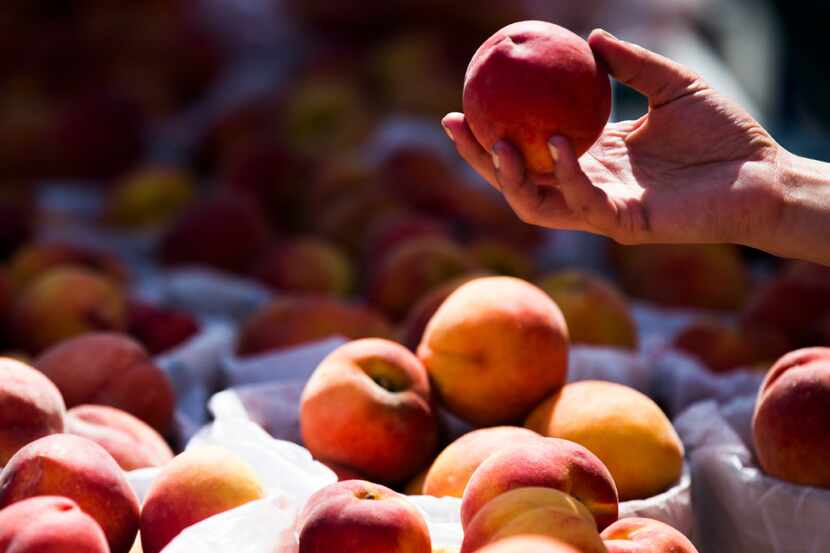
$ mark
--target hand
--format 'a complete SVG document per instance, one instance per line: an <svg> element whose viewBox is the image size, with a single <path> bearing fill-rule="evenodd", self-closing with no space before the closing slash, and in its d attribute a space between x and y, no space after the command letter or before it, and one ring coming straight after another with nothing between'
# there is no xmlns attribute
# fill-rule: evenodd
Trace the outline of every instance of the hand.
<svg viewBox="0 0 830 553"><path fill-rule="evenodd" d="M594 31L589 38L589 45L613 77L648 97L649 112L637 120L608 124L597 143L578 160L564 137L551 137L549 144L556 169L553 175L528 177L520 151L503 140L488 153L476 140L461 113L447 114L442 123L463 158L495 187L501 191L519 218L528 223L551 228L582 230L604 235L624 244L646 243L763 242L761 236L774 232L780 217L780 160L782 149L748 113L716 92L689 69L641 47L619 40L604 31Z"/></svg>

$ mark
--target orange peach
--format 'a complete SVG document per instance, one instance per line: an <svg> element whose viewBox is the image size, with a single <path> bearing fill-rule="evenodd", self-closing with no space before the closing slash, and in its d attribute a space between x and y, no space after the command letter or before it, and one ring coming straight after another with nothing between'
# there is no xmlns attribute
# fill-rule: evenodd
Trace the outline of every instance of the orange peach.
<svg viewBox="0 0 830 553"><path fill-rule="evenodd" d="M349 258L336 246L323 239L310 236L280 242L263 255L253 272L254 276L269 287L281 292L338 296L345 296L351 291L354 281L353 271Z"/></svg>
<svg viewBox="0 0 830 553"><path fill-rule="evenodd" d="M330 485L315 493L309 500L298 518L299 553L418 553L432 553L431 540L427 526L420 512L401 495L383 486L359 480L351 480Z"/></svg>
<svg viewBox="0 0 830 553"><path fill-rule="evenodd" d="M612 346L629 349L636 349L638 343L637 328L627 300L620 290L610 281L587 272L575 270L566 270L546 276L537 283L555 301L562 311L566 321L572 343Z"/></svg>
<svg viewBox="0 0 830 553"><path fill-rule="evenodd" d="M76 244L60 242L38 242L25 246L16 252L10 263L10 271L14 285L19 292L51 269L69 265L87 269L93 272L106 276L114 282L123 284L128 280L129 276L127 269L120 259L109 253Z"/></svg>
<svg viewBox="0 0 830 553"><path fill-rule="evenodd" d="M559 540L542 536L529 535L521 535L499 540L477 551L481 553L581 553L569 545Z"/></svg>
<svg viewBox="0 0 830 553"><path fill-rule="evenodd" d="M105 534L95 520L81 510L75 502L68 498L55 496L40 496L20 501L0 511L0 553L59 553L63 552L82 553L110 553Z"/></svg>
<svg viewBox="0 0 830 553"><path fill-rule="evenodd" d="M563 386L567 374L568 331L561 311L545 293L530 283L510 277L486 277L467 282L453 292L430 320L418 349L418 355L428 370L439 396L450 411L471 423L484 426L510 423L523 417L540 401Z"/></svg>
<svg viewBox="0 0 830 553"><path fill-rule="evenodd" d="M438 428L427 374L419 360L402 345L382 339L364 339L351 342L335 350L320 363L303 391L300 408L301 433L305 445L315 457L351 467L378 481L398 483L409 479L432 458L438 441Z"/></svg>
<svg viewBox="0 0 830 553"><path fill-rule="evenodd" d="M169 431L172 423L175 398L171 382L165 373L155 365L141 345L125 335L113 333L88 333L60 343L49 349L36 359L34 366L52 380L61 392L68 407L89 403L107 405L121 409L139 418L164 435Z"/></svg>
<svg viewBox="0 0 830 553"><path fill-rule="evenodd" d="M530 534L545 536L557 539L573 547L582 553L607 553L596 527L593 516L583 504L571 496L559 490L541 487L524 487L513 489L498 496L484 506L466 528L460 553L471 553L499 540L509 537Z"/></svg>
<svg viewBox="0 0 830 553"><path fill-rule="evenodd" d="M609 470L616 484L621 501L651 497L666 490L679 479L682 471L684 448L670 421L656 403L638 391L620 384L603 381L583 381L569 384L539 405L527 419L526 426L542 435L570 440L584 446L599 458Z"/></svg>
<svg viewBox="0 0 830 553"><path fill-rule="evenodd" d="M652 519L634 517L622 519L605 529L601 534L609 553L698 553L695 547L686 536L668 524Z"/></svg>
<svg viewBox="0 0 830 553"><path fill-rule="evenodd" d="M167 165L147 165L132 171L119 179L108 195L105 216L108 223L121 227L130 228L152 227L171 221L194 198L196 185L193 176L183 169Z"/></svg>
<svg viewBox="0 0 830 553"><path fill-rule="evenodd" d="M139 503L122 470L109 454L99 445L87 439L67 434L55 434L32 442L15 454L0 474L0 509L34 496L51 495L64 496L76 502L81 509L95 520L103 530L112 553L127 553L133 544L139 524Z"/></svg>
<svg viewBox="0 0 830 553"><path fill-rule="evenodd" d="M534 442L540 438L538 434L522 427L503 426L475 430L463 435L447 446L432 463L423 486L424 494L438 497L449 496L461 498L472 474L485 460L495 453L510 446Z"/></svg>
<svg viewBox="0 0 830 553"><path fill-rule="evenodd" d="M0 358L0 467L6 464L17 451L34 440L52 434L63 432L65 408L62 396L53 383L41 373L21 362L8 358Z"/></svg>
<svg viewBox="0 0 830 553"><path fill-rule="evenodd" d="M600 529L604 528L618 519L618 499L616 487L608 468L592 453L583 446L567 440L552 438L538 438L533 441L504 448L487 458L473 473L464 492L461 513L462 525L466 528L481 509L494 498L512 489L526 487L547 487L563 491L577 499L590 511Z"/></svg>
<svg viewBox="0 0 830 553"><path fill-rule="evenodd" d="M507 139L521 150L529 170L535 173L551 173L554 168L547 144L548 139L557 134L569 139L577 155L582 155L598 139L611 113L611 90L608 75L601 65L597 63L587 42L567 29L543 21L522 21L504 27L484 42L470 61L465 78L463 97L463 109L470 127L480 144L489 152L498 140Z"/></svg>
<svg viewBox="0 0 830 553"><path fill-rule="evenodd" d="M206 446L186 450L164 466L148 490L142 507L140 526L143 553L158 553L183 530L207 518L263 497L264 491L254 471L246 462L229 451L217 447Z"/></svg>
<svg viewBox="0 0 830 553"><path fill-rule="evenodd" d="M255 355L337 335L352 339L371 337L388 337L393 334L389 324L382 316L369 307L332 298L322 298L310 297L287 297L278 299L256 312L242 325L237 345L237 353L244 356Z"/></svg>
<svg viewBox="0 0 830 553"><path fill-rule="evenodd" d="M781 357L769 371L759 393L752 423L754 441L757 458L764 471L774 477L806 486L830 487L830 467L827 462L827 456L830 451L830 435L827 431L827 426L830 422L827 406L830 399L830 348L816 347L797 350Z"/></svg>
<svg viewBox="0 0 830 553"><path fill-rule="evenodd" d="M162 466L173 458L173 453L161 435L148 425L139 419L122 410L102 405L80 405L69 410L66 417L66 431L71 434L87 438L97 443L110 453L123 470L128 471L142 468Z"/></svg>

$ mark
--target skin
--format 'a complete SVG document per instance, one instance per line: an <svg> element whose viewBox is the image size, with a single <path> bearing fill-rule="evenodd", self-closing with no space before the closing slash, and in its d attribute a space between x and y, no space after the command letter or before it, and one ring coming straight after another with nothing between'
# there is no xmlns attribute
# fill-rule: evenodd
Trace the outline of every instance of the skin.
<svg viewBox="0 0 830 553"><path fill-rule="evenodd" d="M686 67L636 45L617 39L603 30L595 30L588 41L596 57L604 63L612 77L647 96L650 110L637 120L609 123L597 143L578 160L566 138L551 136L549 146L556 167L552 174L530 176L516 147L505 141L497 142L490 153L477 143L461 113L449 113L441 122L462 157L493 186L500 190L518 216L527 223L550 228L581 230L607 236L623 244L662 243L734 243L752 246L779 255L830 265L830 246L825 238L830 230L830 165L796 156L783 149L747 112L708 86L700 77Z"/></svg>

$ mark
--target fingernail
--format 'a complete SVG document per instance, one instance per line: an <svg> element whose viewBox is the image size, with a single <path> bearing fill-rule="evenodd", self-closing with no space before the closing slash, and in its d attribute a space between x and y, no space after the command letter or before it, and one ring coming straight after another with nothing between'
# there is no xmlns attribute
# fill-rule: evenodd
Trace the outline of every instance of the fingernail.
<svg viewBox="0 0 830 553"><path fill-rule="evenodd" d="M609 32L604 29L597 29L599 33L603 35L608 38L615 40L619 40L616 36Z"/></svg>
<svg viewBox="0 0 830 553"><path fill-rule="evenodd" d="M452 133L450 129L442 122L442 126L449 139L454 142L454 138Z"/></svg>
<svg viewBox="0 0 830 553"><path fill-rule="evenodd" d="M559 160L559 153L557 147L553 138L548 141L548 148L551 156L553 160L554 164L558 164Z"/></svg>
<svg viewBox="0 0 830 553"><path fill-rule="evenodd" d="M495 146L491 153L493 164L497 172L500 168L500 161L497 153L495 150Z"/></svg>

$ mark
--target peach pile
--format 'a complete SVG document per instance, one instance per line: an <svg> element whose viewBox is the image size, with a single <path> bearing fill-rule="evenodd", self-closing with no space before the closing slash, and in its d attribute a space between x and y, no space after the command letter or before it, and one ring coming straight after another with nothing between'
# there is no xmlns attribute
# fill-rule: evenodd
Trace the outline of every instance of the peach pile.
<svg viewBox="0 0 830 553"><path fill-rule="evenodd" d="M80 509L76 503L68 498L44 495L20 501L0 510L0 553L37 553L60 552L87 553L110 553L105 534L96 521Z"/></svg>

